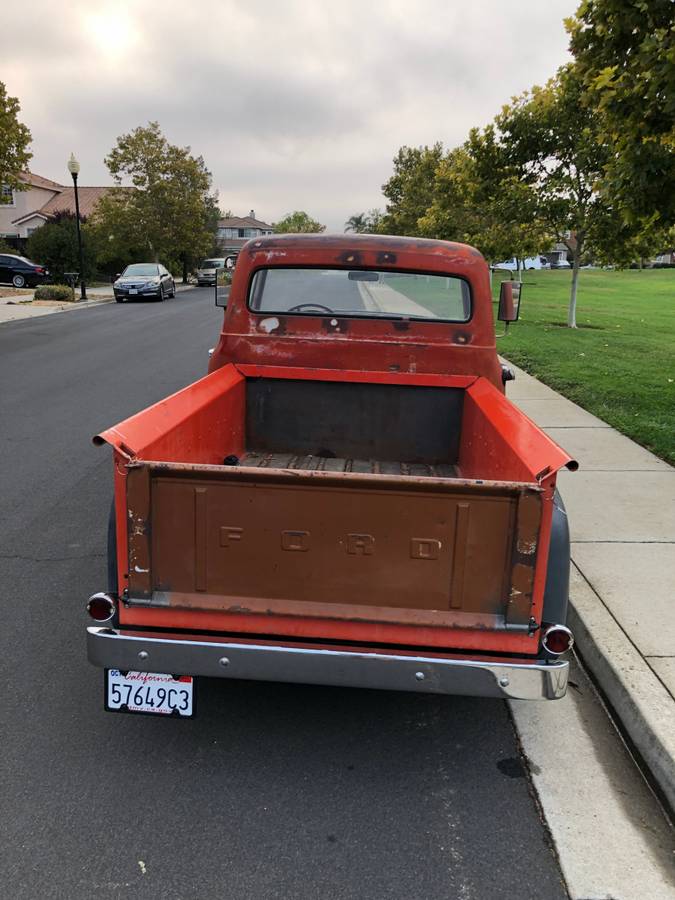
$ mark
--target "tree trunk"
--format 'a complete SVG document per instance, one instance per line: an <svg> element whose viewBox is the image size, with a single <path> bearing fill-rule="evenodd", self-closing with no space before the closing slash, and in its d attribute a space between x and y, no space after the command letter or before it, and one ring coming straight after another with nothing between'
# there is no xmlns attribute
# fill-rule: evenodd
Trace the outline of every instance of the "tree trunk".
<svg viewBox="0 0 675 900"><path fill-rule="evenodd" d="M182 261L182 280L183 284L188 284L188 266L187 257L188 256L184 255Z"/></svg>
<svg viewBox="0 0 675 900"><path fill-rule="evenodd" d="M572 279L568 315L568 326L571 328L577 328L576 319L577 291L581 254L578 246L573 255Z"/></svg>
<svg viewBox="0 0 675 900"><path fill-rule="evenodd" d="M522 282L522 276L521 261L520 259L516 257L517 270L518 276L518 280L521 284Z"/></svg>

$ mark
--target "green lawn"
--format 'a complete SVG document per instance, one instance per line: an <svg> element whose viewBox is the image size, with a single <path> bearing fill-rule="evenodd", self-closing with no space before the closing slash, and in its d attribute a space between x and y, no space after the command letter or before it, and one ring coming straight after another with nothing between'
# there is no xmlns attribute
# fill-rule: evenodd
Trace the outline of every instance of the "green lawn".
<svg viewBox="0 0 675 900"><path fill-rule="evenodd" d="M509 334L498 340L499 353L670 463L675 465L675 269L615 271L584 270L580 273L577 312L578 330L565 328L571 273L561 271L528 272L524 274L520 321L510 326ZM500 276L494 276L493 296L498 297ZM498 322L498 333L503 331L503 324Z"/></svg>

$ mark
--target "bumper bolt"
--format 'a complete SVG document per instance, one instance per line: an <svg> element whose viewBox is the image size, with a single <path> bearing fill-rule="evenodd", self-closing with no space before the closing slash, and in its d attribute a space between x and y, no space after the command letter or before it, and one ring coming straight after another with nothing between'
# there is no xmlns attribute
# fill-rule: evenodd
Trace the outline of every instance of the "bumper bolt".
<svg viewBox="0 0 675 900"><path fill-rule="evenodd" d="M141 650L138 654L138 656L139 660L143 661L147 660L149 655L147 651Z"/></svg>
<svg viewBox="0 0 675 900"><path fill-rule="evenodd" d="M504 688L508 687L510 683L509 679L507 676L503 676L499 678L499 685Z"/></svg>
<svg viewBox="0 0 675 900"><path fill-rule="evenodd" d="M227 657L223 657L219 659L219 665L222 667L226 667L228 666L230 661Z"/></svg>
<svg viewBox="0 0 675 900"><path fill-rule="evenodd" d="M424 681L426 676L424 672L419 671L415 673L415 676L416 680L420 681Z"/></svg>

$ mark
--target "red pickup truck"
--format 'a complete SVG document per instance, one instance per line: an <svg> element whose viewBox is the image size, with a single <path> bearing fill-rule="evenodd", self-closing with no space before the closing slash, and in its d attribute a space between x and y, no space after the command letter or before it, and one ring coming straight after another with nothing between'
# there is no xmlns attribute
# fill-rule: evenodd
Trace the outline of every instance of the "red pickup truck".
<svg viewBox="0 0 675 900"><path fill-rule="evenodd" d="M572 635L565 626L569 572L569 538L565 510L555 488L557 470L577 464L504 396L504 382L509 375L497 357L488 265L476 249L448 242L367 235L282 235L250 241L239 255L218 341L206 377L93 438L112 445L115 489L109 532L109 585L89 600L88 657L106 672L106 709L192 715L194 676L270 680L511 698L556 699L565 694ZM519 286L503 283L499 319L518 318Z"/></svg>

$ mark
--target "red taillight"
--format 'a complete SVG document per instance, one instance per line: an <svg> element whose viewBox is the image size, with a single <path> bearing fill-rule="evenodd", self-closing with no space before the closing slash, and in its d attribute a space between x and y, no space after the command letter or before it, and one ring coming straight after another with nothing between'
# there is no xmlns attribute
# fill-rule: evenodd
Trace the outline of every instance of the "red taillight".
<svg viewBox="0 0 675 900"><path fill-rule="evenodd" d="M111 621L114 617L116 609L115 602L110 596L104 593L97 593L88 599L87 611L91 618L98 622L106 622Z"/></svg>
<svg viewBox="0 0 675 900"><path fill-rule="evenodd" d="M44 274L45 273L45 269L43 267L37 266L35 268L36 273L40 274Z"/></svg>
<svg viewBox="0 0 675 900"><path fill-rule="evenodd" d="M567 627L560 625L556 625L548 628L543 637L542 643L545 649L552 654L559 655L567 651L573 646L574 640L572 633Z"/></svg>

